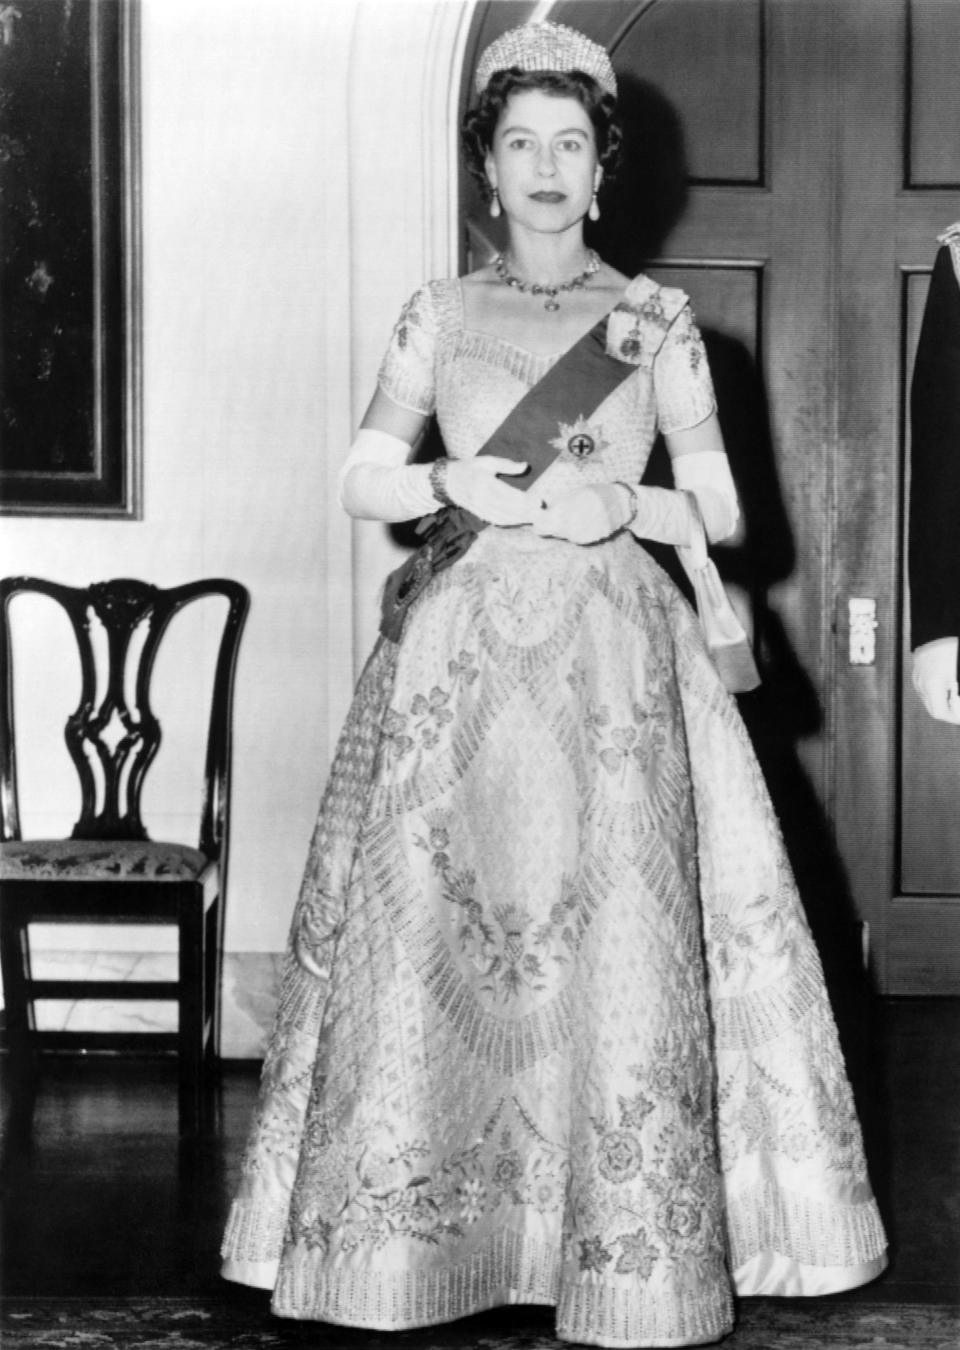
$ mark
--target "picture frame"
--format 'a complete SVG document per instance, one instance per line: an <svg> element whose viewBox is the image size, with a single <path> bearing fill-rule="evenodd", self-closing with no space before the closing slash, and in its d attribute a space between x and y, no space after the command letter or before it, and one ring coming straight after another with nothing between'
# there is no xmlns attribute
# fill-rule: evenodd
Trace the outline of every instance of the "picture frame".
<svg viewBox="0 0 960 1350"><path fill-rule="evenodd" d="M0 163L6 184L0 203L0 512L8 515L81 516L140 519L142 512L140 169L139 0L0 0Z"/></svg>

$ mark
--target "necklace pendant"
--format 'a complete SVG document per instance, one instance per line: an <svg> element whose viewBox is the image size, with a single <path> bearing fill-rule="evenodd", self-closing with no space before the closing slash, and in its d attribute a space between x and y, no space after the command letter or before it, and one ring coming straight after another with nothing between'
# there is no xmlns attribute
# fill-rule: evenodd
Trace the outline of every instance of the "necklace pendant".
<svg viewBox="0 0 960 1350"><path fill-rule="evenodd" d="M544 308L549 311L557 311L560 307L559 302L554 298L548 298L545 302Z"/></svg>

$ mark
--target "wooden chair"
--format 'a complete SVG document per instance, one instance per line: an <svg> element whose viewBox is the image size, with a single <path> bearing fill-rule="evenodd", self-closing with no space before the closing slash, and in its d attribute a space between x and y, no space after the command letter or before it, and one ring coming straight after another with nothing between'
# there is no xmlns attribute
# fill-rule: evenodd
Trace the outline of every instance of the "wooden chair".
<svg viewBox="0 0 960 1350"><path fill-rule="evenodd" d="M205 1073L219 1049L221 967L228 839L233 681L239 641L249 604L248 590L230 579L203 580L165 589L131 579L114 579L79 589L28 576L0 580L0 686L0 947L9 1051L18 1064L32 1068L37 1050L175 1051L178 1055L180 1132L193 1135L200 1127ZM65 740L80 780L82 811L69 839L22 839L18 812L10 601L28 591L57 600L69 618L79 651L81 679L80 702L65 724ZM229 601L216 662L206 741L204 784L198 847L149 839L139 813L144 778L161 742L161 728L150 706L151 677L158 649L173 617L193 600L218 595ZM28 924L77 923L174 925L179 932L178 979L167 981L32 978ZM42 999L176 1000L178 1011L177 1031L40 1030L36 1026L35 1001Z"/></svg>

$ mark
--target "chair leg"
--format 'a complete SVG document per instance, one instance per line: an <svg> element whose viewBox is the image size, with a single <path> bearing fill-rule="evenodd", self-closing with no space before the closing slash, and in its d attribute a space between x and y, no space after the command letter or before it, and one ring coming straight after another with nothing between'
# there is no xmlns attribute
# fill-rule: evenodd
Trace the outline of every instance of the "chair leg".
<svg viewBox="0 0 960 1350"><path fill-rule="evenodd" d="M29 944L28 923L12 895L6 895L0 905L0 961L3 981L6 1031L12 1066L16 1077L33 1069L33 1032L35 1028L33 1004L28 994L29 983L32 977Z"/></svg>
<svg viewBox="0 0 960 1350"><path fill-rule="evenodd" d="M225 872L221 869L220 878L220 888L217 900L215 982L214 996L215 1004L215 1029L214 1052L218 1059L222 1056L224 959L224 946L226 907Z"/></svg>
<svg viewBox="0 0 960 1350"><path fill-rule="evenodd" d="M199 1132L202 1122L203 1029L204 1015L204 918L200 904L188 897L182 906L179 924L179 1034L178 1043L179 1065L179 1121L181 1135L192 1135Z"/></svg>
<svg viewBox="0 0 960 1350"><path fill-rule="evenodd" d="M222 981L221 924L222 903L219 895L205 914L204 1014L207 1031L204 1049L204 1057L207 1068L212 1070L220 1054Z"/></svg>

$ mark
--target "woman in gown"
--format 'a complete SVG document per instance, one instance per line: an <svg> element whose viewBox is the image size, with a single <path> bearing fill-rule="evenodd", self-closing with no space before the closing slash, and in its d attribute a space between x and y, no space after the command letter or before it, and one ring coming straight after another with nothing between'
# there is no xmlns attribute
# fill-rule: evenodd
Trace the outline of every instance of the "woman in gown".
<svg viewBox="0 0 960 1350"><path fill-rule="evenodd" d="M607 1347L710 1343L732 1327L732 1294L818 1295L859 1285L884 1269L885 1242L820 967L760 773L734 702L717 675L695 614L641 544L645 538L689 546L698 510L711 539L730 534L738 516L703 347L685 296L641 276L629 281L586 251L582 227L617 148L614 76L604 49L561 25L513 29L482 56L465 143L510 231L501 259L463 279L428 282L404 306L382 365L378 389L341 475L342 502L353 515L410 520L453 503L471 544L406 573L380 640L360 679L326 789L291 930L285 976L256 1116L223 1246L226 1277L271 1289L278 1315L381 1330L426 1326L509 1303L555 1305L558 1337ZM656 432L668 441L677 489L638 486ZM410 447L435 411L448 456L434 465L409 465Z"/></svg>

